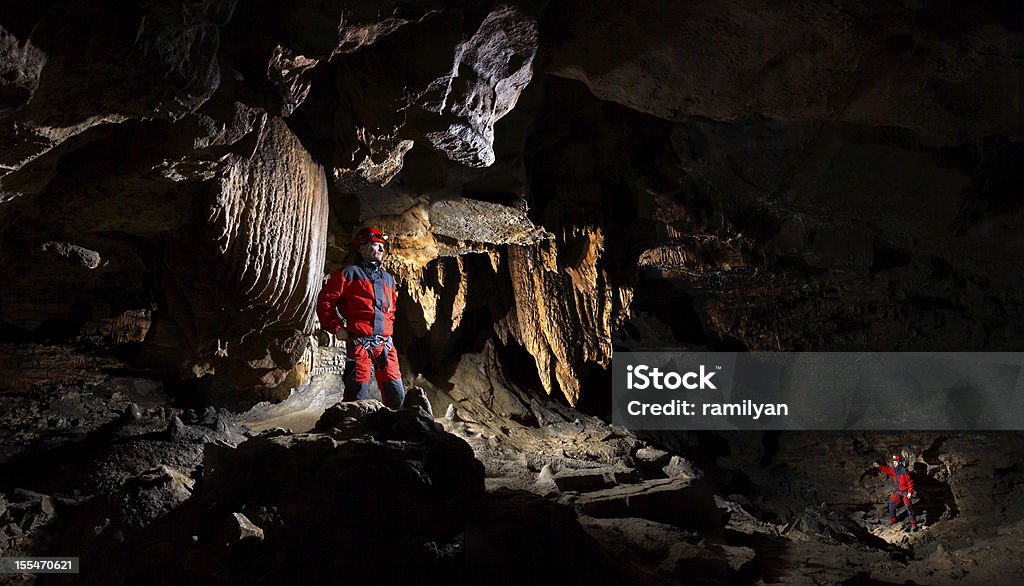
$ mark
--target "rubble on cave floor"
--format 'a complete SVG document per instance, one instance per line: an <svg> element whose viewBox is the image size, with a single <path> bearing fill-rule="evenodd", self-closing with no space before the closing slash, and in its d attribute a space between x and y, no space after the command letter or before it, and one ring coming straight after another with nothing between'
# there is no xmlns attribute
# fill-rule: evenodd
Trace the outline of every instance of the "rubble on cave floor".
<svg viewBox="0 0 1024 586"><path fill-rule="evenodd" d="M112 399L96 389L75 391L75 404L94 417L81 420L81 425L73 434L43 435L30 445L8 445L10 456L0 463L0 552L4 555L42 555L46 552L74 551L87 560L103 549L120 543L165 517L191 499L201 475L205 447L210 444L236 446L247 439L247 430L237 425L231 413L211 407L200 411L176 409L166 406L143 407L124 398ZM5 428L16 442L28 436L26 427ZM70 390L59 389L55 394L66 399ZM26 425L38 420L29 419L16 420Z"/></svg>
<svg viewBox="0 0 1024 586"><path fill-rule="evenodd" d="M117 419L133 403L139 410L156 409L170 404L170 399L161 380L131 375L124 363L104 353L89 351L78 346L54 344L6 344L0 344L0 464L27 450L78 440Z"/></svg>
<svg viewBox="0 0 1024 586"><path fill-rule="evenodd" d="M446 433L422 412L365 411L373 431L343 439L338 429L312 434L296 434L277 429L258 435L236 422L234 415L224 409L184 410L165 405L150 407L111 398L100 388L76 395L89 411L103 414L76 437L28 445L0 464L0 555L77 555L89 564L76 583L180 583L190 577L208 583L283 580L294 571L288 560L305 559L327 581L361 572L365 583L373 573L404 567L410 580L417 571L440 571L460 558L467 507L483 492L481 467L465 443ZM403 553L399 564L386 548L369 548L381 555L366 555L363 541L378 543L406 534L405 541L393 544ZM11 419L11 411L2 411L15 439L19 421L28 425L39 418ZM32 584L31 576L7 577ZM246 560L244 570L233 565L240 559Z"/></svg>
<svg viewBox="0 0 1024 586"><path fill-rule="evenodd" d="M409 562L432 576L536 558L534 570L566 578L590 576L592 582L705 583L838 583L848 580L950 584L998 583L1024 576L1018 552L1024 529L1020 467L1015 464L1015 434L993 440L984 435L900 434L722 434L718 449L703 436L686 438L642 437L509 382L493 347L461 357L445 390L417 377L424 389L422 407L394 412L373 401L337 403L336 373L320 373L290 401L250 411L244 425L225 409L191 411L172 407L156 382L122 375L0 393L0 445L6 455L0 465L0 549L6 555L39 554L70 548L92 561L107 581L200 578L214 583L262 575L285 577L284 558L310 556L323 549L350 550L367 538L381 540L396 531L408 537ZM905 521L891 527L884 514L889 485L868 464L898 442L913 447L927 529L907 533ZM333 553L334 565L321 571L335 577L353 563L367 576L383 567L379 559L355 560ZM141 556L150 560L126 575L115 568L120 560ZM370 511L353 533L336 534L357 510ZM184 569L160 578L161 564L173 565L168 556L186 560ZM279 424L294 413L304 417L303 430ZM405 503L390 513L383 512L396 500ZM390 569L407 576L411 564Z"/></svg>

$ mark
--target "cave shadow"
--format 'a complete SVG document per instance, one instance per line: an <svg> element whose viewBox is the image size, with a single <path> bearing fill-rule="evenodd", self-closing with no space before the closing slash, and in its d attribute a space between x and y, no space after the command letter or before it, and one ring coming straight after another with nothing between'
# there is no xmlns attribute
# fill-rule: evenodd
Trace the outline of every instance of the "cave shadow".
<svg viewBox="0 0 1024 586"><path fill-rule="evenodd" d="M891 582L875 579L870 576L870 572L866 571L862 571L838 584L841 586L889 586L912 585L917 583L912 581L898 582Z"/></svg>
<svg viewBox="0 0 1024 586"><path fill-rule="evenodd" d="M917 462L911 472L915 491L918 496L918 501L914 511L919 516L919 521L932 526L938 521L944 519L953 519L959 515L959 510L954 496L949 484L941 481L927 474L927 464Z"/></svg>
<svg viewBox="0 0 1024 586"><path fill-rule="evenodd" d="M645 346L650 346L655 348L659 346L685 344L708 345L710 341L707 335L702 321L695 308L695 298L692 292L672 280L655 278L643 275L636 286L630 310L648 312L656 319L671 328L673 340L643 340ZM627 322L624 326L625 332L635 338L641 337L636 328Z"/></svg>
<svg viewBox="0 0 1024 586"><path fill-rule="evenodd" d="M785 555L791 552L793 542L783 536L773 536L763 533L754 533L748 534L733 530L725 530L725 537L728 545L746 547L752 549L755 553L753 560L743 565L735 575L736 580L731 583L745 584L781 582L796 565L786 561Z"/></svg>
<svg viewBox="0 0 1024 586"><path fill-rule="evenodd" d="M631 566L620 562L614 552L609 552L581 526L573 510L532 493L513 489L500 489L487 495L473 510L466 527L463 584L520 584L536 582L540 576L543 583L618 584L636 583L640 576L633 571Z"/></svg>

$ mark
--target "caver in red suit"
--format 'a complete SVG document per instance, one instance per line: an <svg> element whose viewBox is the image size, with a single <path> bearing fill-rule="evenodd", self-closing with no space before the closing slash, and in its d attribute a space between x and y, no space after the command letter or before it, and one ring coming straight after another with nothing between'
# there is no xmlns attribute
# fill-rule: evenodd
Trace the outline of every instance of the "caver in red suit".
<svg viewBox="0 0 1024 586"><path fill-rule="evenodd" d="M911 506L911 499L914 489L913 481L901 455L897 454L892 457L892 467L877 464L878 468L884 473L889 475L893 478L896 490L891 497L888 506L890 517L890 523L897 523L896 511L901 501L906 508L912 529L917 527L916 517Z"/></svg>
<svg viewBox="0 0 1024 586"><path fill-rule="evenodd" d="M367 399L371 370L375 374L385 406L395 409L401 408L405 395L397 354L392 339L397 292L393 276L381 268L386 238L377 228L362 228L353 240L359 251L356 262L334 272L319 293L316 308L322 328L342 339L346 339L347 358L344 376L345 384L344 401Z"/></svg>

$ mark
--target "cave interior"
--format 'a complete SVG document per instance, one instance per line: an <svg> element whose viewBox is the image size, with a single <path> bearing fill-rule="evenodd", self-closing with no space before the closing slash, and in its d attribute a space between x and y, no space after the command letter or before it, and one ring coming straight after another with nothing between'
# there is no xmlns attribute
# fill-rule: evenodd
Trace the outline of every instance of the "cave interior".
<svg viewBox="0 0 1024 586"><path fill-rule="evenodd" d="M1001 584L1024 582L1024 436L1015 431L641 431L612 425L612 356L617 352L1014 352L1024 346L1024 6L1011 0L640 2L456 1L10 0L0 3L0 557L76 556L80 574L0 574L0 584L318 583ZM399 285L394 341L409 396L403 409L341 400L344 343L320 335L314 301L327 276L354 259L353 233L374 225L390 236L384 265ZM889 479L871 466L898 451L910 461L921 530L888 520Z"/></svg>

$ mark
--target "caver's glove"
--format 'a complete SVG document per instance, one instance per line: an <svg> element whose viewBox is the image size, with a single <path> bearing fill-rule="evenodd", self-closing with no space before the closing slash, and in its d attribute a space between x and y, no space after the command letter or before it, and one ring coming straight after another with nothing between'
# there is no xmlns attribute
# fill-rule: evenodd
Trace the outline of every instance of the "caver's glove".
<svg viewBox="0 0 1024 586"><path fill-rule="evenodd" d="M344 341L349 338L349 334L343 325L334 333L334 337L339 341Z"/></svg>
<svg viewBox="0 0 1024 586"><path fill-rule="evenodd" d="M329 347L333 345L333 337L331 333L326 330L320 329L317 333L317 342L320 347Z"/></svg>

